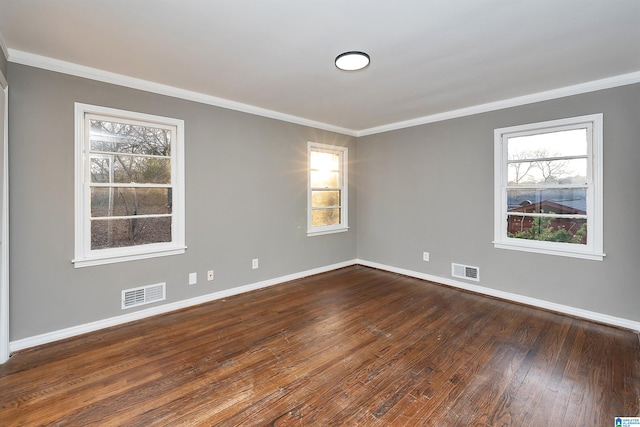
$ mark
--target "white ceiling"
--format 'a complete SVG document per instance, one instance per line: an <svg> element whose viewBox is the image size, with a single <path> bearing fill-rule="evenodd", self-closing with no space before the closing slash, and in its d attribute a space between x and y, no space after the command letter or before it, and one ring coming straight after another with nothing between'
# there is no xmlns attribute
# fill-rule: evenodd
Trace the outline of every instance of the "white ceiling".
<svg viewBox="0 0 640 427"><path fill-rule="evenodd" d="M77 64L256 107L361 134L374 129L472 107L622 76L640 81L640 0L161 0L0 0L0 30L11 61L20 62L26 53ZM333 60L339 53L350 50L363 50L371 55L371 65L363 71L347 72L336 69Z"/></svg>

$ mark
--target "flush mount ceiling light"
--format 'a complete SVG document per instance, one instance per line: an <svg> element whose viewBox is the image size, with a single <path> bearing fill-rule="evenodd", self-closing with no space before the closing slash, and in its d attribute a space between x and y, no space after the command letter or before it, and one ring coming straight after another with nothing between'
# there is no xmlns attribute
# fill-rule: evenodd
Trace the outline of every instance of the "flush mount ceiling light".
<svg viewBox="0 0 640 427"><path fill-rule="evenodd" d="M368 54L358 51L349 51L341 54L336 57L335 62L336 67L342 70L349 71L355 71L360 70L368 66L370 62L370 58Z"/></svg>

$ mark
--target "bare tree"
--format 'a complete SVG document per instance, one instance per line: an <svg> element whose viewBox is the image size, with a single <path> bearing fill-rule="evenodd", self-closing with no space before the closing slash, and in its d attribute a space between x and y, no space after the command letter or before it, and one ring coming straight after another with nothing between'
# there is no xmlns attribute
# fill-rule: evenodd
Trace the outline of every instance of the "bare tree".
<svg viewBox="0 0 640 427"><path fill-rule="evenodd" d="M510 156L510 160L515 160L515 162L509 163L509 167L514 173L511 177L510 183L515 184L520 184L526 182L525 180L528 176L530 180L531 178L529 174L534 165L534 163L525 160L531 158L531 154L528 152L520 152Z"/></svg>
<svg viewBox="0 0 640 427"><path fill-rule="evenodd" d="M551 154L545 149L541 149L534 152L535 157L539 159L534 162L536 167L540 171L545 183L557 179L559 176L567 174L567 161L558 160L556 153Z"/></svg>
<svg viewBox="0 0 640 427"><path fill-rule="evenodd" d="M97 153L92 157L91 174L93 182L117 183L169 184L171 179L170 162L166 157L171 153L170 130L106 121L91 121L92 131L96 137L92 139L92 151ZM167 210L171 208L171 188L155 190L145 189L141 191L133 185L127 188L109 187L107 216L111 217L113 213L114 195L119 200L118 207L119 213L115 216L136 216L144 213L141 209L146 197L155 197L164 190L167 199L163 202ZM128 241L133 242L139 238L148 220L131 217L128 221ZM109 226L107 240L111 241L111 230Z"/></svg>
<svg viewBox="0 0 640 427"><path fill-rule="evenodd" d="M547 149L534 150L517 152L509 154L509 168L512 173L508 176L510 184L523 184L536 182L536 175L540 175L545 183L552 181L558 177L567 174L567 169L568 165L567 161L558 160L558 154L550 154Z"/></svg>

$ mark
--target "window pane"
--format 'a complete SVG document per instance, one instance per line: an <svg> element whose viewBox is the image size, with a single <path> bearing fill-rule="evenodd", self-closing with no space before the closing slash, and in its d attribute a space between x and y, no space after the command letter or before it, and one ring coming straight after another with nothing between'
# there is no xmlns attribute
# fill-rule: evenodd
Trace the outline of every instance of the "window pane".
<svg viewBox="0 0 640 427"><path fill-rule="evenodd" d="M507 218L507 235L510 237L531 240L583 244L587 244L587 220L580 218L535 217L531 217L509 214Z"/></svg>
<svg viewBox="0 0 640 427"><path fill-rule="evenodd" d="M172 192L170 188L117 188L91 187L91 217L116 216L142 215L155 214L171 214L172 208Z"/></svg>
<svg viewBox="0 0 640 427"><path fill-rule="evenodd" d="M309 235L330 233L347 230L347 220L344 216L348 204L346 175L348 147L341 147L309 142L307 145L308 149L309 168L308 199L308 217L307 230Z"/></svg>
<svg viewBox="0 0 640 427"><path fill-rule="evenodd" d="M311 169L315 170L324 171L338 171L340 168L340 154L336 153L332 153L317 151L311 151L310 157L311 155L310 165Z"/></svg>
<svg viewBox="0 0 640 427"><path fill-rule="evenodd" d="M171 166L170 159L132 156L118 155L93 155L91 159L91 182L108 183L140 183L171 184Z"/></svg>
<svg viewBox="0 0 640 427"><path fill-rule="evenodd" d="M106 157L91 157L91 182L104 183L108 183L112 181L111 174L112 169L110 159Z"/></svg>
<svg viewBox="0 0 640 427"><path fill-rule="evenodd" d="M587 182L587 158L579 159L555 160L542 160L527 162L517 162L508 164L508 185L514 185L547 184L558 184L562 185L573 184L585 185Z"/></svg>
<svg viewBox="0 0 640 427"><path fill-rule="evenodd" d="M587 128L544 133L532 135L508 138L508 160L518 160L553 157L587 155Z"/></svg>
<svg viewBox="0 0 640 427"><path fill-rule="evenodd" d="M507 212L544 213L567 214L585 215L587 208L587 192L586 188L561 188L557 189L507 189Z"/></svg>
<svg viewBox="0 0 640 427"><path fill-rule="evenodd" d="M520 250L595 260L603 260L602 231L602 174L603 114L593 114L536 123L523 124L497 129L494 133L494 175L496 208L495 213L494 244L495 248Z"/></svg>
<svg viewBox="0 0 640 427"><path fill-rule="evenodd" d="M340 191L329 191L314 190L312 193L312 207L329 207L340 206Z"/></svg>
<svg viewBox="0 0 640 427"><path fill-rule="evenodd" d="M166 242L171 242L171 217L163 217L161 218L143 218L112 220L93 220L91 223L91 250L100 249L133 246L153 243Z"/></svg>
<svg viewBox="0 0 640 427"><path fill-rule="evenodd" d="M340 180L340 172L316 171L310 171L311 180L311 187L330 188L338 188Z"/></svg>
<svg viewBox="0 0 640 427"><path fill-rule="evenodd" d="M157 128L153 127L132 125L113 121L107 121L91 120L90 136L91 144L90 146L92 151L106 151L110 152L148 155L171 156L171 132L166 129Z"/></svg>
<svg viewBox="0 0 640 427"><path fill-rule="evenodd" d="M312 226L322 226L335 225L340 224L340 208L334 209L312 209Z"/></svg>

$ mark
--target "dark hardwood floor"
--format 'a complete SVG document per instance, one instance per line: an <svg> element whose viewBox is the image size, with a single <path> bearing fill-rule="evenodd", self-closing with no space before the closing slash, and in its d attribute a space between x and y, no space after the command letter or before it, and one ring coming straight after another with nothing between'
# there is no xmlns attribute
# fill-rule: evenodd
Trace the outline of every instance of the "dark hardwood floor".
<svg viewBox="0 0 640 427"><path fill-rule="evenodd" d="M366 267L354 266L27 350L16 354L0 368L0 426L153 426L204 425L239 426L263 425L376 426L614 426L614 416L640 416L640 350L637 334L520 305L513 304Z"/></svg>

